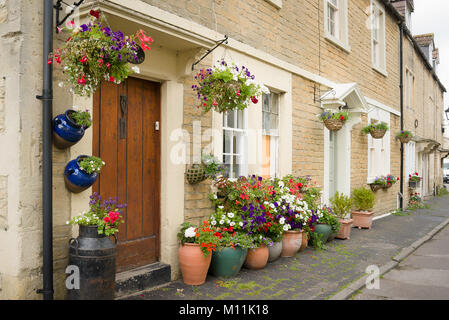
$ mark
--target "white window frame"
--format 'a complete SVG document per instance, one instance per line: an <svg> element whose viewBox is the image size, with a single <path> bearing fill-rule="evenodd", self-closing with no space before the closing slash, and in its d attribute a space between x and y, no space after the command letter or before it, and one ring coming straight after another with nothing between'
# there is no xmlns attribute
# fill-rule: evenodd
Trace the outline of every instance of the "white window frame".
<svg viewBox="0 0 449 320"><path fill-rule="evenodd" d="M334 44L338 46L347 52L350 52L350 49L348 37L348 0L324 0L324 34L325 38ZM329 21L330 8L333 8L335 11L335 18L334 25L335 31L333 35L330 29L330 19Z"/></svg>
<svg viewBox="0 0 449 320"><path fill-rule="evenodd" d="M416 144L414 141L410 141L410 142L404 145L405 157L405 170L404 174L405 178L405 182L408 183L409 179L409 174L414 173L416 170Z"/></svg>
<svg viewBox="0 0 449 320"><path fill-rule="evenodd" d="M373 139L368 133L368 161L367 184L372 183L378 176L390 174L390 131L392 130L387 130L387 131L382 139ZM376 108L374 108L368 115L368 123L371 123L372 120L376 120L379 122L386 122L390 128L390 113L386 111ZM373 156L373 152L375 153Z"/></svg>
<svg viewBox="0 0 449 320"><path fill-rule="evenodd" d="M274 91L270 91L270 106L271 108L272 95L277 95L278 106L277 121L277 129L267 131L264 127L264 101L265 97L262 98L262 136L268 135L271 136L270 141L270 176L273 178L280 177L280 130L281 108L281 94ZM270 114L272 113L270 110Z"/></svg>
<svg viewBox="0 0 449 320"><path fill-rule="evenodd" d="M222 157L224 165L229 165L229 178L237 178L240 176L248 176L248 147L247 143L248 131L248 120L247 109L241 111L243 114L243 128L228 127L227 122L227 113L223 113L222 117L223 121L223 127L222 125L223 135ZM225 145L224 145L227 133L232 136L234 136L234 133L239 133L242 138L242 142L238 147L237 153L232 153L234 140L232 137L230 140L230 148L231 152L229 153L224 152L225 150ZM234 156L240 156L240 169L239 176L234 176L230 174L234 171ZM237 124L238 114L239 110L233 110L234 116L234 123ZM230 163L226 163L226 157L230 157Z"/></svg>
<svg viewBox="0 0 449 320"><path fill-rule="evenodd" d="M387 76L386 65L386 33L385 16L386 16L384 7L376 0L371 0L370 10L371 26L371 46L372 64L372 68L380 73L385 76Z"/></svg>

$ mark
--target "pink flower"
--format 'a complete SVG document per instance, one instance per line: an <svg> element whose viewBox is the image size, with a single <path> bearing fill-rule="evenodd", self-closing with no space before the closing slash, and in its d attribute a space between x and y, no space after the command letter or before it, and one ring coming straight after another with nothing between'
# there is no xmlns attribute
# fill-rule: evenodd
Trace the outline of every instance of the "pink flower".
<svg viewBox="0 0 449 320"><path fill-rule="evenodd" d="M212 104L215 106L219 105L218 104L214 98L214 100Z"/></svg>
<svg viewBox="0 0 449 320"><path fill-rule="evenodd" d="M88 60L86 56L83 56L80 61L82 63L86 63Z"/></svg>
<svg viewBox="0 0 449 320"><path fill-rule="evenodd" d="M109 79L110 82L114 82L115 80L116 79L112 76L110 76Z"/></svg>
<svg viewBox="0 0 449 320"><path fill-rule="evenodd" d="M85 75L81 75L83 76L80 78L78 78L78 84L84 85L86 84Z"/></svg>
<svg viewBox="0 0 449 320"><path fill-rule="evenodd" d="M240 88L236 93L236 94L239 98L241 96L240 93Z"/></svg>

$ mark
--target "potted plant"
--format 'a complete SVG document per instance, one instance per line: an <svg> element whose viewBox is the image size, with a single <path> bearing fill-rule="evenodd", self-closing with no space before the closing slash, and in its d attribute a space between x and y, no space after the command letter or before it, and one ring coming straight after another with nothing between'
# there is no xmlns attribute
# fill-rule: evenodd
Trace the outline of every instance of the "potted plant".
<svg viewBox="0 0 449 320"><path fill-rule="evenodd" d="M205 180L206 178L204 166L201 164L194 164L187 168L185 175L187 180L189 184L196 184L201 182Z"/></svg>
<svg viewBox="0 0 449 320"><path fill-rule="evenodd" d="M409 174L409 187L413 189L419 187L421 179L423 179L419 176L418 172L416 172L412 174Z"/></svg>
<svg viewBox="0 0 449 320"><path fill-rule="evenodd" d="M322 113L318 115L319 119L323 122L327 129L331 131L337 131L341 129L346 121L347 121L349 117L349 113L345 111L338 111L334 112L330 110L326 110L322 112Z"/></svg>
<svg viewBox="0 0 449 320"><path fill-rule="evenodd" d="M212 68L202 69L195 76L196 84L191 87L195 91L200 102L198 108L202 108L204 114L213 109L220 113L233 110L242 110L248 107L251 103L256 104L260 96L264 93L269 94L269 90L263 85L256 83L254 75L244 66L239 67L233 63L230 65L223 60L216 63Z"/></svg>
<svg viewBox="0 0 449 320"><path fill-rule="evenodd" d="M377 139L382 139L389 128L388 124L384 122L373 124L372 122L371 124L362 128L362 132L365 134L371 134L372 138Z"/></svg>
<svg viewBox="0 0 449 320"><path fill-rule="evenodd" d="M88 110L80 111L69 109L63 114L56 116L53 120L53 141L56 147L60 149L64 149L69 147L75 144L83 137L85 130L91 126L92 120L90 114Z"/></svg>
<svg viewBox="0 0 449 320"><path fill-rule="evenodd" d="M339 220L330 207L326 206L320 206L316 211L318 218L317 222L315 224L315 232L320 238L323 243L333 240L338 233L340 226Z"/></svg>
<svg viewBox="0 0 449 320"><path fill-rule="evenodd" d="M95 192L90 198L89 205L90 209L79 216L74 217L66 224L79 225L79 237L69 239L69 265L73 265L79 267L80 285L79 289L74 289L68 290L67 294L68 300L79 300L114 299L114 292L116 268L116 240L115 235L118 231L119 224L123 222L121 215L122 211L126 204L118 204L118 198L101 199L103 198ZM115 241L110 240L111 235L114 237Z"/></svg>
<svg viewBox="0 0 449 320"><path fill-rule="evenodd" d="M400 132L396 135L396 139L400 140L400 142L404 144L410 142L413 137L413 133L410 131L405 130Z"/></svg>
<svg viewBox="0 0 449 320"><path fill-rule="evenodd" d="M249 237L252 239L252 246L248 250L246 258L244 262L244 268L255 270L262 269L267 265L269 256L269 250L267 245L272 244L271 240L258 233L256 233Z"/></svg>
<svg viewBox="0 0 449 320"><path fill-rule="evenodd" d="M48 63L51 64L54 60L63 67L63 72L67 77L66 82L70 87L71 92L81 96L90 96L98 87L102 81L108 81L119 84L134 72L138 72L138 67L129 67L129 61L139 62L139 46L136 41L140 41L140 47L144 50L150 50L149 45L154 41L141 30L137 33L133 35L125 37L121 31L114 32L108 27L103 25L103 21L101 15L97 12L93 15L91 11L92 19L89 23L76 27L73 22L69 23L60 31L68 31L70 35L62 48L59 48L49 56Z"/></svg>
<svg viewBox="0 0 449 320"><path fill-rule="evenodd" d="M177 235L180 242L180 246L178 250L178 254L179 262L184 283L188 285L200 285L204 283L206 279L208 270L211 262L212 254L216 246L216 238L214 235L214 230L212 229L207 221L203 221L202 225L198 227L188 222L184 222L181 226L180 232Z"/></svg>
<svg viewBox="0 0 449 320"><path fill-rule="evenodd" d="M214 235L217 239L217 246L213 252L209 272L218 277L233 277L237 275L246 259L248 248L252 247L252 242L249 236L245 232L239 231L235 231L233 227L218 228Z"/></svg>
<svg viewBox="0 0 449 320"><path fill-rule="evenodd" d="M350 214L352 206L352 199L344 194L337 191L334 196L330 200L332 209L335 214L338 218L341 226L335 238L342 239L350 239L350 232L352 227L353 219L350 218Z"/></svg>
<svg viewBox="0 0 449 320"><path fill-rule="evenodd" d="M371 229L372 223L372 219L374 212L372 209L374 206L375 200L375 196L373 192L367 188L361 187L353 190L352 194L353 206L356 209L352 211L353 225L354 227Z"/></svg>
<svg viewBox="0 0 449 320"><path fill-rule="evenodd" d="M71 160L66 166L64 172L64 178L67 189L74 193L78 193L83 191L89 188L95 182L102 167L105 163L99 157L83 155L79 155L76 159Z"/></svg>

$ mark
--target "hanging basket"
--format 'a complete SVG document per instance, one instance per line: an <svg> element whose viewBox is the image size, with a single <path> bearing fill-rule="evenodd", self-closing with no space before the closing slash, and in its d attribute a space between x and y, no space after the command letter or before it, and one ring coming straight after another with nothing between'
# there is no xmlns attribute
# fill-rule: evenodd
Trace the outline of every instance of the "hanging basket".
<svg viewBox="0 0 449 320"><path fill-rule="evenodd" d="M398 137L398 138L402 144L405 144L411 141L412 137L408 136L409 137L400 136L402 137Z"/></svg>
<svg viewBox="0 0 449 320"><path fill-rule="evenodd" d="M370 187L373 192L375 192L383 187L381 186L383 185L375 184L370 184Z"/></svg>
<svg viewBox="0 0 449 320"><path fill-rule="evenodd" d="M205 180L206 179L205 172L204 168L200 166L193 166L189 168L188 168L186 172L186 177L187 181L191 184L196 184L201 182Z"/></svg>
<svg viewBox="0 0 449 320"><path fill-rule="evenodd" d="M386 130L378 130L374 129L370 131L370 133L372 137L372 138L377 139L382 139L384 136L386 132Z"/></svg>
<svg viewBox="0 0 449 320"><path fill-rule="evenodd" d="M331 131L336 131L340 130L343 126L344 125L344 121L340 119L327 119L323 121L327 129Z"/></svg>

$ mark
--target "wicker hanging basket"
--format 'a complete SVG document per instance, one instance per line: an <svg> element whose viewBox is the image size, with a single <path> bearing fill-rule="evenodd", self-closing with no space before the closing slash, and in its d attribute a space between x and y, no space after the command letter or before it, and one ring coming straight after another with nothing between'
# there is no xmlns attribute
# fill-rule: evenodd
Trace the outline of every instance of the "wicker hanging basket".
<svg viewBox="0 0 449 320"><path fill-rule="evenodd" d="M202 166L194 165L192 166L186 170L186 177L187 181L191 184L196 184L201 182L205 180L206 179L205 172L204 168Z"/></svg>
<svg viewBox="0 0 449 320"><path fill-rule="evenodd" d="M331 131L336 131L340 130L343 126L344 125L344 121L340 119L327 119L323 121L327 129Z"/></svg>
<svg viewBox="0 0 449 320"><path fill-rule="evenodd" d="M373 192L375 192L380 189L382 188L382 186L378 184L370 184L370 187Z"/></svg>
<svg viewBox="0 0 449 320"><path fill-rule="evenodd" d="M398 137L398 138L402 144L405 144L411 141L412 137L411 139L411 136L406 137L404 136L400 136L402 137Z"/></svg>
<svg viewBox="0 0 449 320"><path fill-rule="evenodd" d="M373 129L375 130L371 130L370 133L372 137L372 138L377 139L382 139L384 136L386 132L386 130L381 130Z"/></svg>

